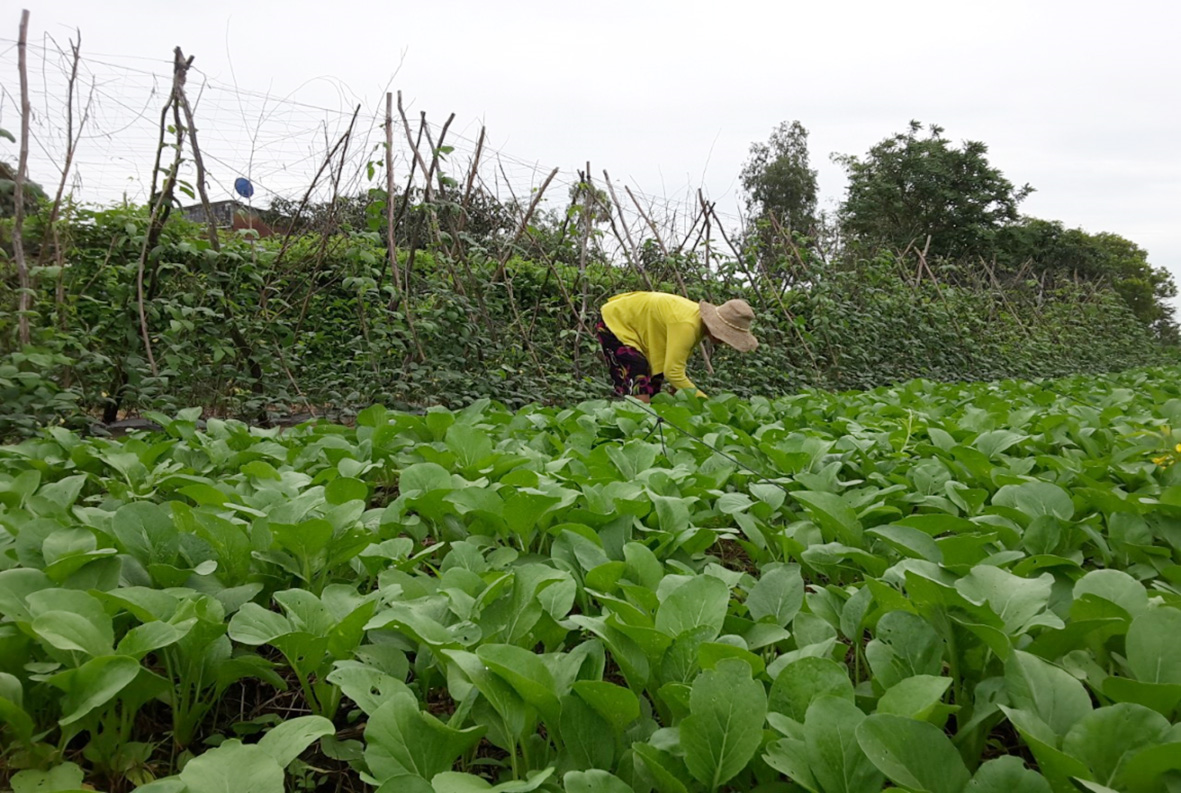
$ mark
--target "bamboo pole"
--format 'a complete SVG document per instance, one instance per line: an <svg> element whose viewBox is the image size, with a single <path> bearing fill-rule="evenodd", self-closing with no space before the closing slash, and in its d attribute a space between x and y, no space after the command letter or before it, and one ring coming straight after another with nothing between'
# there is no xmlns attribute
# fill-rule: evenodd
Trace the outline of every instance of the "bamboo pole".
<svg viewBox="0 0 1181 793"><path fill-rule="evenodd" d="M173 162L162 184L160 192L152 206L148 230L145 235L137 265L136 278L136 298L141 337L152 374L157 377L158 371L152 348L146 312L144 282L147 261L150 251L154 248L165 221L170 211L173 192L182 159L184 128L179 123L175 124L177 140ZM172 109L174 117L179 121L178 95L189 65L184 60L179 47L174 50L174 68L172 88L162 113L160 145L157 155L158 163L162 149L168 110Z"/></svg>
<svg viewBox="0 0 1181 793"><path fill-rule="evenodd" d="M395 294L401 289L401 275L399 271L395 241L394 167L393 162L394 153L393 144L393 122L392 107L393 97L392 92L387 92L386 99L385 133L386 141L386 209L387 231L387 246L389 263Z"/></svg>
<svg viewBox="0 0 1181 793"><path fill-rule="evenodd" d="M198 138L198 132L193 112L185 91L185 75L193 59L185 59L181 48L177 46L175 53L177 64L184 64L184 73L176 83L176 101L184 113L194 164L196 169L197 189L206 218L211 247L216 252L220 252L220 241L206 186L206 172ZM264 395L263 371L251 345L242 333L234 314L228 295L223 291L220 301L222 316L240 360L245 362L252 378L251 391L260 401ZM264 407L260 404L257 419L262 427L270 424Z"/></svg>
<svg viewBox="0 0 1181 793"><path fill-rule="evenodd" d="M25 254L22 234L25 215L24 196L29 147L30 106L27 67L27 35L30 12L26 9L21 14L18 44L18 64L21 100L20 109L21 117L19 159L15 177L14 194L15 206L14 210L13 243L14 259L17 267L19 292L17 317L18 323L18 338L21 345L28 345L31 339L29 317L31 305L32 285Z"/></svg>
<svg viewBox="0 0 1181 793"><path fill-rule="evenodd" d="M649 291L653 290L653 285L640 259L638 251L632 237L626 218L623 213L623 208L616 194L608 173L605 169L603 173L615 210L619 214L620 222L626 237L626 248L630 253L628 261L641 277ZM612 229L616 237L623 244L615 225L614 218L614 212L611 216Z"/></svg>

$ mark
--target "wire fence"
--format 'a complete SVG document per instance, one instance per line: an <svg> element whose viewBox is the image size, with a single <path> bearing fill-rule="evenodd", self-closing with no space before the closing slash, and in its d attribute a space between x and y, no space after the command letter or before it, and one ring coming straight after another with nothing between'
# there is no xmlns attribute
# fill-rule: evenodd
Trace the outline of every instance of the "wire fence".
<svg viewBox="0 0 1181 793"><path fill-rule="evenodd" d="M255 188L251 206L267 207L274 199L324 201L338 195L361 195L370 187L384 187L385 101L356 96L346 85L337 85L339 101L335 108L304 101L302 91L280 96L215 80L195 67L190 69L186 91L191 96L211 201L234 199L234 180L245 176ZM145 203L152 189L153 169L161 134L161 114L171 91L173 60L79 53L71 101L70 81L75 61L72 47L48 36L27 46L31 109L28 176L52 195L61 180L72 135L77 147L65 183L65 193L88 204ZM469 180L498 201L526 202L549 180L542 207L561 207L579 183L586 164L554 168L488 145L483 140L449 130L436 119L408 118L393 114L393 167L402 180L411 172L416 154L413 143L423 128L427 140L450 147L440 166L456 179ZM672 197L647 194L637 186L616 186L620 246L626 237L644 238L651 232L671 242L690 236L703 210L701 197L686 193ZM0 84L0 127L14 133L20 126L20 103L13 79ZM0 71L11 76L18 73L16 40L0 38ZM347 133L349 139L333 164L335 180L317 179L329 150ZM741 225L742 218L713 209L716 219L733 229ZM186 159L178 178L194 184L194 163ZM16 160L15 148L0 147L0 159ZM601 188L606 171L589 177Z"/></svg>

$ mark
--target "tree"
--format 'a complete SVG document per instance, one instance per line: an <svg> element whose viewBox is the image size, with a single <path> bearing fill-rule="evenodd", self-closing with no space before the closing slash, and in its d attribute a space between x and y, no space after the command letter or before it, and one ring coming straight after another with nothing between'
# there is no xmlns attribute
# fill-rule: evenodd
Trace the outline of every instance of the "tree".
<svg viewBox="0 0 1181 793"><path fill-rule="evenodd" d="M744 165L740 177L748 213L755 221L773 219L786 230L810 234L815 226L817 199L817 171L810 168L807 144L808 131L798 121L784 122L774 129L767 143L755 143L751 145L749 158Z"/></svg>
<svg viewBox="0 0 1181 793"><path fill-rule="evenodd" d="M1121 297L1138 319L1153 330L1161 340L1176 342L1177 327L1169 300L1177 295L1177 285L1166 268L1153 266L1148 260L1148 253L1133 242L1119 235L1107 232L1091 234L1079 229L1066 229L1061 222L1025 217L1021 222L1005 229L998 239L1000 263L1012 270L1027 262L1038 272L1108 285Z"/></svg>
<svg viewBox="0 0 1181 793"><path fill-rule="evenodd" d="M912 120L906 133L887 138L871 148L863 159L850 155L835 155L834 160L845 168L849 179L846 198L839 212L844 234L852 240L901 248L911 245L922 247L930 235L930 252L934 255L955 258L991 255L998 230L1018 219L1018 204L1034 190L1027 185L1018 189L987 161L987 145L977 141L967 141L958 149L942 136L943 127L928 125L926 136L920 137L924 125Z"/></svg>

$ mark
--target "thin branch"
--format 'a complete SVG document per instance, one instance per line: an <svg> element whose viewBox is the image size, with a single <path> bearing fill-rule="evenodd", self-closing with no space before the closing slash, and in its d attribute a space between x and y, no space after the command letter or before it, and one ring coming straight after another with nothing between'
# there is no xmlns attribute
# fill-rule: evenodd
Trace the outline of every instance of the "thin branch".
<svg viewBox="0 0 1181 793"><path fill-rule="evenodd" d="M432 175L430 168L428 167L419 150L418 145L411 135L409 123L404 110L402 103L401 91L397 91L397 105L410 148L418 164L422 171L426 176L426 184L424 194L424 200L430 201L430 182ZM419 143L421 140L422 126L420 126L420 136Z"/></svg>
<svg viewBox="0 0 1181 793"><path fill-rule="evenodd" d="M477 174L485 140L486 128L482 126L480 131L472 164L470 167L467 182L461 204L463 211L459 223L459 228L461 232L466 226L468 218L468 209L473 190L474 182Z"/></svg>
<svg viewBox="0 0 1181 793"><path fill-rule="evenodd" d="M331 167L337 152L345 145L353 130L359 109L359 105L353 115L346 131L336 143L328 152L304 194L290 223L289 233L284 236L284 240L277 255L272 267L276 269L287 251L299 221L310 200L312 194L325 170Z"/></svg>
<svg viewBox="0 0 1181 793"><path fill-rule="evenodd" d="M683 296L688 297L688 290L679 270L674 261L670 260L668 248L663 241L654 222L643 209L628 186L625 184L625 190L631 199L641 217L645 220L652 232L656 241L659 246L666 261L670 263L674 274L679 285Z"/></svg>
<svg viewBox="0 0 1181 793"><path fill-rule="evenodd" d="M536 192L526 212L523 213L521 223L513 237L506 246L502 255L494 280L503 277L506 264L511 255L513 248L522 235L528 230L529 223L537 206L549 185L559 172L559 168L554 168L550 173Z"/></svg>
<svg viewBox="0 0 1181 793"><path fill-rule="evenodd" d="M653 285L644 267L633 239L621 204L616 194L608 173L605 169L603 175L616 212L619 214L620 224L626 237L626 247L630 254L627 258L632 266L642 278L648 290L653 290ZM618 240L623 243L615 224L613 211L610 216L612 230Z"/></svg>

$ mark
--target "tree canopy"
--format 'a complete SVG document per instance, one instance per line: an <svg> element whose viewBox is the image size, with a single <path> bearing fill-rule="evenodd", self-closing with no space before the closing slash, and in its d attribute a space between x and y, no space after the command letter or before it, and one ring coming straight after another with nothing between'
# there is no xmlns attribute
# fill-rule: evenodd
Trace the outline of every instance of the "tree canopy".
<svg viewBox="0 0 1181 793"><path fill-rule="evenodd" d="M952 258L982 255L993 250L996 235L1003 226L1018 220L1018 204L1033 191L1028 185L1017 188L987 161L987 145L978 141L966 141L958 148L943 136L943 127L928 124L926 131L919 121L911 121L907 131L879 142L863 157L837 154L833 159L845 168L849 179L846 197L839 214L842 228L847 238L872 245L886 245L901 249L912 245L922 248L930 236L930 254Z"/></svg>
<svg viewBox="0 0 1181 793"><path fill-rule="evenodd" d="M817 171L810 168L807 142L808 132L798 121L784 122L774 129L767 143L757 142L751 145L750 156L743 168L740 177L748 211L755 219L773 217L783 228L809 234L814 227L817 202Z"/></svg>
<svg viewBox="0 0 1181 793"><path fill-rule="evenodd" d="M1136 316L1162 338L1173 339L1178 333L1172 310L1167 301L1177 295L1177 286L1167 269L1149 264L1147 251L1120 235L1108 232L1092 234L1080 229L1066 229L1061 222L1025 217L1020 223L1007 227L998 239L999 262L1012 270L1028 263L1037 271L1109 285L1124 301Z"/></svg>

